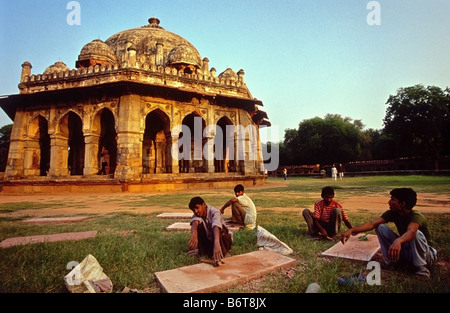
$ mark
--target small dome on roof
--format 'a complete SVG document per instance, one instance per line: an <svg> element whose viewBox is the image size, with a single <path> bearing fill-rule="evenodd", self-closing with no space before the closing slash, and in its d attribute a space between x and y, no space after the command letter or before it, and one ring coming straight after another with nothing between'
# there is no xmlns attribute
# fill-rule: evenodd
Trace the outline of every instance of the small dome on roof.
<svg viewBox="0 0 450 313"><path fill-rule="evenodd" d="M167 64L170 65L183 64L187 64L197 66L201 63L198 53L188 46L184 44L180 44L171 50L168 56Z"/></svg>
<svg viewBox="0 0 450 313"><path fill-rule="evenodd" d="M236 80L238 79L238 75L230 68L228 68L220 74L219 75L218 77L221 78L227 79Z"/></svg>
<svg viewBox="0 0 450 313"><path fill-rule="evenodd" d="M78 60L76 63L76 67L85 67L94 66L98 64L102 65L109 64L116 64L116 57L113 51L106 43L99 39L95 39L83 47L79 55Z"/></svg>
<svg viewBox="0 0 450 313"><path fill-rule="evenodd" d="M64 72L70 69L66 66L66 64L61 61L57 61L52 65L48 67L47 67L44 73L46 75Z"/></svg>

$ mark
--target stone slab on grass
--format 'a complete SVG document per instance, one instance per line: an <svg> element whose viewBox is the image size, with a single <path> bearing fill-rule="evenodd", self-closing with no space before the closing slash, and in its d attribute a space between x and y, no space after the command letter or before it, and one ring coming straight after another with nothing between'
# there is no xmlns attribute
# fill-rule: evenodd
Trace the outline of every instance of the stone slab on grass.
<svg viewBox="0 0 450 313"><path fill-rule="evenodd" d="M265 250L260 250L244 254L238 255L223 259L225 264L215 267L210 264L202 263L170 270L155 273L156 280L162 291L168 293L193 293L216 292L259 278L283 268L287 268L297 265L297 260L277 253Z"/></svg>
<svg viewBox="0 0 450 313"><path fill-rule="evenodd" d="M176 222L166 227L167 232L168 231L190 231L191 229L190 222ZM240 227L233 225L227 225L228 229L232 232L236 232L239 231Z"/></svg>
<svg viewBox="0 0 450 313"><path fill-rule="evenodd" d="M190 231L191 227L189 222L176 222L166 227L167 232L168 231Z"/></svg>
<svg viewBox="0 0 450 313"><path fill-rule="evenodd" d="M33 218L22 221L25 223L66 223L83 221L89 218L88 216L78 216L76 217L64 217L44 218Z"/></svg>
<svg viewBox="0 0 450 313"><path fill-rule="evenodd" d="M339 242L321 254L323 256L336 257L349 259L363 261L370 261L375 254L380 250L379 242L376 235L368 234L366 236L367 240L366 241L358 239L365 235L359 234L355 236L350 236L349 240L344 244Z"/></svg>
<svg viewBox="0 0 450 313"><path fill-rule="evenodd" d="M13 246L30 244L39 243L51 242L66 241L70 241L86 239L95 237L97 235L97 231L89 231L85 232L62 233L49 235L39 235L20 237L9 238L4 240L0 243L0 248L8 248Z"/></svg>
<svg viewBox="0 0 450 313"><path fill-rule="evenodd" d="M193 215L193 213L191 212L184 212L180 213L162 213L156 216L159 218L174 219L191 219Z"/></svg>

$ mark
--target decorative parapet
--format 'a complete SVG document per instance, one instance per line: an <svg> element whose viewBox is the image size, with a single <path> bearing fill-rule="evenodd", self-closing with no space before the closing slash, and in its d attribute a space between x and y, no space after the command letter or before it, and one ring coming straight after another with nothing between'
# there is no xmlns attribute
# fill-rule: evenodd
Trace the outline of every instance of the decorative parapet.
<svg viewBox="0 0 450 313"><path fill-rule="evenodd" d="M210 72L199 70L195 73L185 73L172 67L159 65L140 64L137 62L132 65L125 63L117 65L99 65L76 69L69 70L47 74L31 74L29 70L24 74L23 72L19 86L20 94L29 94L51 90L59 90L68 88L92 86L107 83L122 81L132 81L178 88L182 89L195 90L211 93L219 93L225 95L238 96L246 98L251 98L250 93L244 81L244 72L240 69L237 79L220 77L215 75L215 70L213 67ZM27 69L31 68L31 64L27 64Z"/></svg>

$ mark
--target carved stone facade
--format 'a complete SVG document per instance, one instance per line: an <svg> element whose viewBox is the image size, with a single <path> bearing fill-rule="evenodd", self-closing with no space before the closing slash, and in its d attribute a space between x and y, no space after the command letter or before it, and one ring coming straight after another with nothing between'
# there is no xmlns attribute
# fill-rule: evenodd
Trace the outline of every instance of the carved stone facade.
<svg viewBox="0 0 450 313"><path fill-rule="evenodd" d="M75 64L76 68L72 70L60 61L47 68L43 74L31 74L32 65L28 62L23 63L19 94L0 99L0 106L14 121L3 190L57 191L59 187L74 188L84 186L91 190L96 186L116 186L122 190L140 190L183 189L195 186L210 187L231 186L238 182L246 184L265 181L259 133L260 125L270 125L265 112L259 109L263 102L253 98L244 81L244 72L227 69L217 76L214 68L209 69L209 60L201 57L195 47L185 39L162 28L157 18L151 18L148 25L115 34L104 42L97 38L83 47ZM207 150L215 153L212 158Z"/></svg>

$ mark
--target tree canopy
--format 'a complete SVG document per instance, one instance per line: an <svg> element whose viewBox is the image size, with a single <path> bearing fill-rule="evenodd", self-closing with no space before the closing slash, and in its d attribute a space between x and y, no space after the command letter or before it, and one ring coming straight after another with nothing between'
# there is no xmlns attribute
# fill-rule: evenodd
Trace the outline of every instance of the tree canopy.
<svg viewBox="0 0 450 313"><path fill-rule="evenodd" d="M421 84L398 89L395 95L390 95L386 103L387 107L383 129L379 130L368 129L364 131L364 126L360 120L353 120L347 117L343 118L337 114L328 114L323 118L317 117L300 122L298 129L286 129L283 141L280 146L280 160L283 165L344 163L350 161L378 159L386 159L402 157L423 157L434 161L436 169L439 157L450 154L450 88L444 90L435 86L425 87Z"/></svg>
<svg viewBox="0 0 450 313"><path fill-rule="evenodd" d="M424 87L422 84L398 89L396 94L389 97L387 101L388 106L384 120L384 127L383 132L385 140L389 140L392 151L392 157L412 157L416 156L437 159L442 155L448 153L449 142L450 114L450 91L448 88L444 90L435 86Z"/></svg>
<svg viewBox="0 0 450 313"><path fill-rule="evenodd" d="M323 118L317 117L305 120L300 123L297 130L289 129L285 132L284 144L280 149L283 154L280 159L288 164L326 164L351 161L359 158L361 151L361 143L360 128L363 126L360 120L354 122L349 118L343 118L339 115L328 114Z"/></svg>

